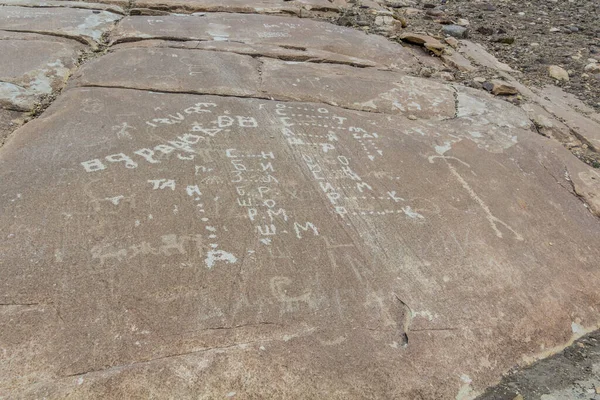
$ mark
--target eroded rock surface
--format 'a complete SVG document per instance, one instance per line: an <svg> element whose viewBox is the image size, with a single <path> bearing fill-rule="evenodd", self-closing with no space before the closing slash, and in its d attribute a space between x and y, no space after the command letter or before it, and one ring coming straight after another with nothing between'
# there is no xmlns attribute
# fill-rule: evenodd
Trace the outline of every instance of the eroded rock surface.
<svg viewBox="0 0 600 400"><path fill-rule="evenodd" d="M198 15L132 16L122 19L110 35L114 45L79 68L49 108L13 133L0 150L0 227L0 394L18 398L170 398L473 398L513 366L547 354L600 323L597 267L600 254L600 175L555 140L565 127L554 123L542 107L520 108L479 90L406 74L420 62L409 50L378 37L308 19L232 13ZM558 131L546 138L536 133L537 120ZM27 62L43 64L48 57L41 50ZM22 42L36 51L31 34L23 34ZM60 12L87 11L58 6ZM19 75L2 66L3 76ZM0 121L18 117L2 112Z"/></svg>
<svg viewBox="0 0 600 400"><path fill-rule="evenodd" d="M112 38L114 43L152 39L222 41L241 42L245 44L255 44L272 45L302 50L306 48L313 50L319 50L369 60L394 69L408 68L416 63L410 52L380 36L368 35L362 32L318 21L277 16L232 14L224 13L212 13L203 15L176 16L172 15L151 17L143 16L124 18L114 31Z"/></svg>
<svg viewBox="0 0 600 400"><path fill-rule="evenodd" d="M96 10L103 10L113 12L113 13L124 14L124 8L115 4L119 4L122 6L128 6L128 1L118 1L110 2L113 4L98 2L75 1L55 0L0 0L0 5L5 6L12 6L29 7L42 8L65 7L85 9Z"/></svg>
<svg viewBox="0 0 600 400"><path fill-rule="evenodd" d="M79 55L83 49L82 45L73 41L51 41L40 35L37 39L25 40L21 39L7 40L0 40L0 52L3 56L0 60L0 106L10 109L25 111L33 109L43 96L47 96L58 90L63 86L77 62Z"/></svg>
<svg viewBox="0 0 600 400"><path fill-rule="evenodd" d="M175 0L137 0L133 3L136 7L167 10L173 12L222 12L245 13L258 13L265 14L284 13L298 15L303 11L338 11L339 7L327 0L294 0L290 1L272 0Z"/></svg>
<svg viewBox="0 0 600 400"><path fill-rule="evenodd" d="M100 41L104 32L110 28L115 21L122 17L117 14L105 11L71 8L39 8L8 6L2 6L0 16L0 30L18 32L29 32L56 35L75 39L87 44L94 45Z"/></svg>

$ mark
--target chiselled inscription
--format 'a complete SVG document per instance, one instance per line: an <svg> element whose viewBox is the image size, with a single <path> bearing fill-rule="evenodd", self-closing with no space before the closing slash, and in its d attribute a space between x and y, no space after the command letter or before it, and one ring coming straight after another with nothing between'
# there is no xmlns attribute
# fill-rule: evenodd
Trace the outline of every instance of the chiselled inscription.
<svg viewBox="0 0 600 400"><path fill-rule="evenodd" d="M202 242L201 251L205 267L211 269L221 264L235 264L244 252L272 246L278 241L305 241L322 235L324 227L311 216L310 208L317 205L324 208L336 220L350 226L352 218L375 218L385 216L395 216L417 223L426 222L428 209L419 208L422 202L413 202L401 185L402 178L380 170L378 163L383 159L388 133L379 131L369 123L357 124L357 120L337 113L334 108L301 103L250 103L241 110L232 108L226 101L195 102L186 107L166 112L144 121L141 127L129 122L121 123L130 130L152 132L152 139L140 147L129 141L130 147L79 162L83 172L98 180L112 172L143 174L145 184L140 186L153 201L171 203L169 218L181 218L193 228L186 236ZM112 244L94 250L94 257L103 263L109 258L123 260L131 258L131 249L114 249ZM222 236L243 229L245 238L252 238L244 250L235 251L221 241ZM225 212L231 222L223 224L221 214ZM367 174L361 166L367 165L370 170Z"/></svg>

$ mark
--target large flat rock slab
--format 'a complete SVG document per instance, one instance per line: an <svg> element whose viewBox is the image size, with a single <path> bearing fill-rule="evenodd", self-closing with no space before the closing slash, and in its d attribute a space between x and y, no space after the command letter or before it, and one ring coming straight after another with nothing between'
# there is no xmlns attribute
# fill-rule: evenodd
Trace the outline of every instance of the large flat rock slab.
<svg viewBox="0 0 600 400"><path fill-rule="evenodd" d="M15 6L26 7L45 8L62 7L109 11L114 13L123 14L125 13L124 8L118 5L99 2L74 1L58 0L0 0L0 5L5 6ZM127 6L127 1L120 2L122 6ZM119 3L116 0L115 3Z"/></svg>
<svg viewBox="0 0 600 400"><path fill-rule="evenodd" d="M225 41L181 41L159 40L148 39L150 40L119 43L110 48L115 50L126 48L141 48L145 47L156 48L183 48L187 49L229 52L245 55L256 56L260 56L289 61L304 61L309 62L348 65L360 67L382 67L384 66L372 61L355 57L347 56L327 51L312 49L283 47L275 45L253 44Z"/></svg>
<svg viewBox="0 0 600 400"><path fill-rule="evenodd" d="M263 91L269 95L284 100L310 101L321 102L346 108L374 112L410 115L421 118L432 119L453 119L456 113L455 100L455 91L452 86L429 80L407 76L400 73L376 70L369 68L362 69L348 66L311 63L285 62L264 59L262 69Z"/></svg>
<svg viewBox="0 0 600 400"><path fill-rule="evenodd" d="M0 60L0 106L9 109L24 111L32 110L41 99L61 89L76 65L80 54L84 47L73 41L65 42L23 38L23 40L0 40L0 52L2 56Z"/></svg>
<svg viewBox="0 0 600 400"><path fill-rule="evenodd" d="M39 8L8 6L2 6L0 14L0 30L19 32L28 32L62 36L74 39L93 46L102 39L102 35L112 27L115 21L119 20L122 16L111 12L87 9L67 8Z"/></svg>
<svg viewBox="0 0 600 400"><path fill-rule="evenodd" d="M87 64L79 70L72 81L72 85L119 87L161 91L260 97L265 97L273 99L320 102L351 109L394 114L403 114L426 119L451 119L456 115L455 90L452 86L429 80L406 76L400 73L309 62L284 62L277 59L256 58L223 52L156 47L120 49Z"/></svg>
<svg viewBox="0 0 600 400"><path fill-rule="evenodd" d="M439 121L349 110L320 103L288 102L110 88L76 88L65 91L41 117L23 126L0 150L0 223L4 230L0 247L0 326L0 393L28 398L160 397L327 398L453 398L467 395L496 381L509 366L567 341L572 334L599 323L597 261L600 257L600 225L565 181L565 159L573 159L567 150L529 131L529 120L518 108L466 88L457 88L457 118Z"/></svg>
<svg viewBox="0 0 600 400"><path fill-rule="evenodd" d="M293 0L289 1L279 0L135 0L134 5L137 7L163 10L173 12L223 12L264 14L285 13L289 14L300 15L302 11L332 11L337 12L340 8L327 0Z"/></svg>
<svg viewBox="0 0 600 400"><path fill-rule="evenodd" d="M332 25L325 22L277 16L213 13L204 15L176 16L172 15L151 17L147 16L126 17L119 24L110 37L114 43L152 39L219 41L231 41L252 44L273 45L301 49L321 50L352 57L369 60L394 69L408 68L417 64L411 53L399 45L379 36L369 35L352 29Z"/></svg>
<svg viewBox="0 0 600 400"><path fill-rule="evenodd" d="M134 48L114 51L83 66L73 78L72 85L121 87L163 91L199 93L204 94L222 94L248 97L260 94L260 76L259 72L260 62L252 57L224 52L191 50L170 48Z"/></svg>

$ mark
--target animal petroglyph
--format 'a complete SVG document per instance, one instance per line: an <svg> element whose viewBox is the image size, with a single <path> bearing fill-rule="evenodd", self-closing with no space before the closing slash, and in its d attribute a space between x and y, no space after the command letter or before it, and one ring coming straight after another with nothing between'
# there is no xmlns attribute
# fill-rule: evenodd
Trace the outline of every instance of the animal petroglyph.
<svg viewBox="0 0 600 400"><path fill-rule="evenodd" d="M292 289L293 285L292 286L293 280L287 277L278 276L271 278L270 283L271 291L274 297L284 305L285 311L290 312L297 310L300 306L300 303L303 303L307 306L312 309L316 308L316 303L312 295L312 293L309 289L300 295L292 296L288 294L288 289L296 291L296 288Z"/></svg>

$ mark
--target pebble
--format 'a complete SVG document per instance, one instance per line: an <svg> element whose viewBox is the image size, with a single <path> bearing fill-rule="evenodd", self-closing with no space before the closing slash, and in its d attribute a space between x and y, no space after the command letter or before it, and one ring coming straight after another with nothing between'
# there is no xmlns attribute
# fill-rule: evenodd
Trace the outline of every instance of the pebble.
<svg viewBox="0 0 600 400"><path fill-rule="evenodd" d="M497 81L483 83L483 88L489 92L495 95L513 95L518 94L518 90L513 86Z"/></svg>
<svg viewBox="0 0 600 400"><path fill-rule="evenodd" d="M584 71L590 73L594 74L596 73L600 73L600 64L595 62L587 64L584 68Z"/></svg>
<svg viewBox="0 0 600 400"><path fill-rule="evenodd" d="M459 43L457 39L451 36L449 36L444 39L447 44L456 49L457 48Z"/></svg>
<svg viewBox="0 0 600 400"><path fill-rule="evenodd" d="M495 42L507 44L513 44L515 40L515 38L513 37L500 37L496 39Z"/></svg>
<svg viewBox="0 0 600 400"><path fill-rule="evenodd" d="M555 65L553 65L549 67L548 72L551 77L557 80L562 81L569 81L569 76L566 70L565 71L562 67Z"/></svg>
<svg viewBox="0 0 600 400"><path fill-rule="evenodd" d="M414 6L417 4L413 1L409 0L385 0L385 5L389 7L395 8L408 7Z"/></svg>
<svg viewBox="0 0 600 400"><path fill-rule="evenodd" d="M468 29L462 26L456 25L447 25L442 28L442 32L446 35L461 39L469 37L468 36Z"/></svg>
<svg viewBox="0 0 600 400"><path fill-rule="evenodd" d="M417 117L416 116L411 114L410 116L409 114L407 118L410 120L417 120Z"/></svg>
<svg viewBox="0 0 600 400"><path fill-rule="evenodd" d="M445 14L444 11L437 9L429 9L426 11L426 15L435 16L442 16Z"/></svg>
<svg viewBox="0 0 600 400"><path fill-rule="evenodd" d="M456 25L457 25L461 26L466 27L470 25L470 23L467 19L463 18L459 18L457 21Z"/></svg>
<svg viewBox="0 0 600 400"><path fill-rule="evenodd" d="M454 81L454 79L455 79L453 74L449 72L440 72L439 74L440 78L441 78L447 81Z"/></svg>
<svg viewBox="0 0 600 400"><path fill-rule="evenodd" d="M534 47L539 47L540 45L539 43L533 42L529 44L531 45L529 46Z"/></svg>
<svg viewBox="0 0 600 400"><path fill-rule="evenodd" d="M553 28L550 28L549 32L560 32L560 29L555 27L551 27Z"/></svg>

